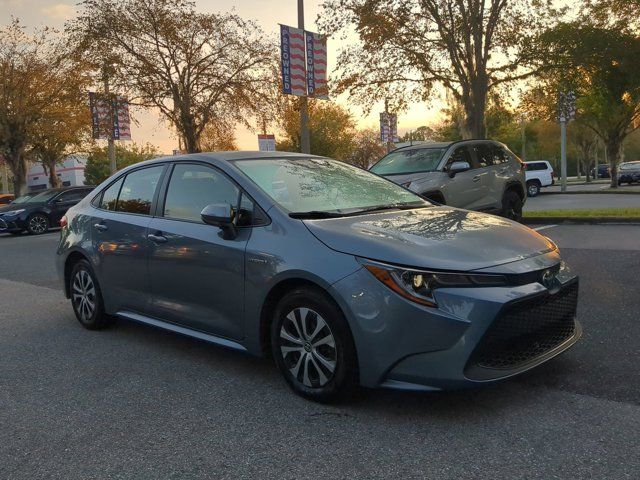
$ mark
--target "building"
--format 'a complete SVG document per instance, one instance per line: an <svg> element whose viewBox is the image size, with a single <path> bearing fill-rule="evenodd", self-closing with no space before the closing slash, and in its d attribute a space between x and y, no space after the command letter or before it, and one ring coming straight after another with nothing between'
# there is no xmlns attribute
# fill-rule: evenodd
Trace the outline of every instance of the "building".
<svg viewBox="0 0 640 480"><path fill-rule="evenodd" d="M77 155L69 155L62 164L56 165L56 173L62 186L80 186L84 185L85 176L84 172L87 159L85 156ZM48 174L44 170L43 166L40 163L31 165L27 175L27 187L29 192L33 191L44 190L51 187Z"/></svg>

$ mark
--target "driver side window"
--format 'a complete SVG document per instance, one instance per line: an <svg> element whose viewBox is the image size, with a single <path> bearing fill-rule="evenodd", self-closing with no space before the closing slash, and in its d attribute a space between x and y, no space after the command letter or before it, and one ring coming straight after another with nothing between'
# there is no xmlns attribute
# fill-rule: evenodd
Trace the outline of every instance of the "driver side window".
<svg viewBox="0 0 640 480"><path fill-rule="evenodd" d="M164 208L164 217L173 219L184 220L202 223L201 212L205 206L212 204L227 204L237 208L240 192L237 186L220 172L208 166L195 164L175 164L167 190Z"/></svg>
<svg viewBox="0 0 640 480"><path fill-rule="evenodd" d="M467 162L473 169L473 166L468 148L465 146L461 146L456 148L447 162L446 169L447 169L455 162Z"/></svg>

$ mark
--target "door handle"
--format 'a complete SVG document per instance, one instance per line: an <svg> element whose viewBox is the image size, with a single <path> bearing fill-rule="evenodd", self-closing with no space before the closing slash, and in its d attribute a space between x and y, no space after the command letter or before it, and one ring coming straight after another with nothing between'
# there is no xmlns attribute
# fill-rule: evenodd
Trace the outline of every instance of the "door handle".
<svg viewBox="0 0 640 480"><path fill-rule="evenodd" d="M107 225L100 223L96 223L94 226L95 229L99 231L104 231L108 230L108 229Z"/></svg>
<svg viewBox="0 0 640 480"><path fill-rule="evenodd" d="M158 235L153 234L149 234L147 237L149 240L157 244L163 243L167 243L167 239L165 236L158 234L161 233L157 231Z"/></svg>

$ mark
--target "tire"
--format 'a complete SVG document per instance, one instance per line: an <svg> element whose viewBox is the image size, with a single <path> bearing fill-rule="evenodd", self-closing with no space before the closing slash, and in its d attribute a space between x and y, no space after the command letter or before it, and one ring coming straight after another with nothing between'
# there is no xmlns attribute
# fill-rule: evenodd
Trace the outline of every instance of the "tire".
<svg viewBox="0 0 640 480"><path fill-rule="evenodd" d="M342 312L328 295L315 288L301 287L286 294L279 303L271 323L271 343L272 353L278 367L292 390L302 397L319 402L330 402L346 398L352 394L358 385L358 372L356 351L351 332Z"/></svg>
<svg viewBox="0 0 640 480"><path fill-rule="evenodd" d="M522 200L518 194L513 190L507 190L503 196L502 205L502 216L509 219L519 222L522 220L522 210L523 204Z"/></svg>
<svg viewBox="0 0 640 480"><path fill-rule="evenodd" d="M539 194L540 190L540 183L536 181L531 181L526 183L528 197L535 197Z"/></svg>
<svg viewBox="0 0 640 480"><path fill-rule="evenodd" d="M103 301L100 288L94 273L88 261L83 259L78 261L73 267L69 280L69 291L74 312L81 325L90 330L98 330L106 328L114 323L114 317L105 314Z"/></svg>
<svg viewBox="0 0 640 480"><path fill-rule="evenodd" d="M41 213L36 213L28 217L27 222L27 230L29 234L34 235L38 235L46 233L49 230L50 224L49 220L47 216Z"/></svg>

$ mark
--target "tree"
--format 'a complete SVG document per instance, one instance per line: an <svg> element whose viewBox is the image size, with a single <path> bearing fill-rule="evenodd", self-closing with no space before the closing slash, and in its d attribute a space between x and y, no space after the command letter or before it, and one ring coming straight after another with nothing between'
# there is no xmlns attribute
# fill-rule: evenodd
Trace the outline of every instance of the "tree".
<svg viewBox="0 0 640 480"><path fill-rule="evenodd" d="M203 130L200 142L202 151L208 152L215 151L222 151L237 150L238 148L235 137L233 125L227 125L219 121L212 121L207 124Z"/></svg>
<svg viewBox="0 0 640 480"><path fill-rule="evenodd" d="M610 163L612 188L617 188L617 166L621 159L622 148L625 138L640 125L640 64L637 60L640 56L640 38L619 24L615 28L600 26L582 20L574 23L563 23L545 33L541 38L547 47L542 61L552 64L554 68L544 79L538 87L539 108L546 111L549 117L555 115L555 99L558 91L574 90L578 95L576 121L590 130L602 140Z"/></svg>
<svg viewBox="0 0 640 480"><path fill-rule="evenodd" d="M319 22L323 31L336 37L354 28L360 43L342 48L337 61L338 72L337 93L347 92L353 100L367 108L372 106L372 99L388 98L400 110L411 101L428 100L434 85L443 86L463 108L462 134L464 138L485 138L484 116L489 93L501 85L530 75L528 42L531 32L537 31L551 12L547 4L543 7L538 3L525 0L458 0L326 0Z"/></svg>
<svg viewBox="0 0 640 480"><path fill-rule="evenodd" d="M117 81L135 93L140 104L158 109L176 128L188 153L201 151L200 139L206 126L216 118L223 118L227 122L248 124L247 120L258 111L260 93L268 77L266 73L272 60L272 54L262 32L257 25L234 14L206 14L197 12L193 3L183 0L85 0L81 3L83 10L79 17L68 25L69 32L75 32L75 42L80 50L86 50L95 57L100 57L108 49L108 58L118 64L112 72L119 77ZM91 52L94 45L103 51Z"/></svg>
<svg viewBox="0 0 640 480"><path fill-rule="evenodd" d="M85 168L85 185L92 185L97 186L105 180L111 175L107 147L100 147L96 146L90 150ZM157 157L160 154L155 146L148 144L141 146L134 143L127 147L121 144L116 144L115 150L116 156L116 161L118 170L133 164Z"/></svg>
<svg viewBox="0 0 640 480"><path fill-rule="evenodd" d="M29 35L19 21L15 20L9 25L0 29L0 155L4 156L13 175L13 184L15 195L22 195L26 189L27 159L28 150L43 133L43 128L47 127L46 118L56 107L57 103L67 98L70 91L74 91L75 96L78 78L83 73L69 53L64 39L59 37L55 31L44 29Z"/></svg>
<svg viewBox="0 0 640 480"><path fill-rule="evenodd" d="M387 153L385 145L381 142L379 132L373 128L357 130L353 139L353 149L350 156L345 160L350 164L355 165L367 170L370 166L381 158Z"/></svg>
<svg viewBox="0 0 640 480"><path fill-rule="evenodd" d="M353 139L355 130L355 123L350 113L343 107L335 103L326 101L309 99L308 107L309 119L309 128L311 140L311 154L325 156L346 161L350 158L354 147ZM277 150L300 152L300 120L299 101L288 99L280 116L280 126L285 138L277 143Z"/></svg>
<svg viewBox="0 0 640 480"><path fill-rule="evenodd" d="M420 126L413 130L408 131L399 139L403 142L418 141L434 141L438 133L432 128L428 126Z"/></svg>

